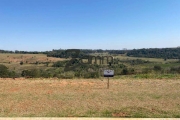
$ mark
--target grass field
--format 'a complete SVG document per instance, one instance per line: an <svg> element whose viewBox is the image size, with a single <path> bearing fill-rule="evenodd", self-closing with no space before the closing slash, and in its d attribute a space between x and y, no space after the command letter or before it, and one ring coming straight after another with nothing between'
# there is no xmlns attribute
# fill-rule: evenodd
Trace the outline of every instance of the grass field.
<svg viewBox="0 0 180 120"><path fill-rule="evenodd" d="M51 57L47 57L47 55L43 54L18 54L4 53L0 53L0 64L2 64L6 66L11 70L16 70L17 72L21 72L23 70L28 69L32 69L37 68L46 69L48 68L47 65L44 63L48 62L49 64L48 66L51 67L53 63L59 61L67 60L69 59L59 58ZM23 65L20 65L21 60L23 63ZM37 62L38 62L38 64L34 64Z"/></svg>
<svg viewBox="0 0 180 120"><path fill-rule="evenodd" d="M26 62L29 63L33 63L37 61L40 62L54 62L62 60L64 60L63 58L47 57L47 55L43 54L18 54L4 53L0 53L0 63L10 63L8 62L13 63L20 63L22 60L25 64Z"/></svg>
<svg viewBox="0 0 180 120"><path fill-rule="evenodd" d="M155 118L160 117L180 117L180 79L135 79L130 78L116 79L110 79L110 87L111 88L107 89L107 81L105 78L102 82L100 79L57 79L53 78L49 79L31 79L17 78L16 80L5 78L0 78L0 117L28 117L32 116L51 117L151 117Z"/></svg>

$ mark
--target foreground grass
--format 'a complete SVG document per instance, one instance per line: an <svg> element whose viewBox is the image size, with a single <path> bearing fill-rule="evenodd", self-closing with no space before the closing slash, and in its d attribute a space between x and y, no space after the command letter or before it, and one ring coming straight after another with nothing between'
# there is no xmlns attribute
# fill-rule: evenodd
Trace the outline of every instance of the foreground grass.
<svg viewBox="0 0 180 120"><path fill-rule="evenodd" d="M106 78L102 81L98 79L74 79L70 80L68 79L64 80L60 79L19 79L14 80L10 79L0 79L0 117L39 117L37 116L45 117L156 117L154 118L163 117L180 117L180 79L139 79L135 78L119 79L110 79L110 87L108 90L106 87L107 83Z"/></svg>

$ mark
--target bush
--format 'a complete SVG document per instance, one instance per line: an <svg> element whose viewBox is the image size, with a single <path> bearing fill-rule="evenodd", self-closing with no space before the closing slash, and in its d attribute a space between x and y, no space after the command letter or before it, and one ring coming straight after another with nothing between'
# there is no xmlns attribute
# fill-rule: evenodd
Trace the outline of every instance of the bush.
<svg viewBox="0 0 180 120"><path fill-rule="evenodd" d="M22 62L21 60L20 65L23 65L23 61Z"/></svg>
<svg viewBox="0 0 180 120"><path fill-rule="evenodd" d="M41 77L40 72L38 69L33 69L31 70L23 70L21 75L24 77L29 77L36 78Z"/></svg>
<svg viewBox="0 0 180 120"><path fill-rule="evenodd" d="M0 64L0 77L5 78L10 77L8 78L12 78L16 77L16 75L15 71L9 71L7 67L4 65Z"/></svg>
<svg viewBox="0 0 180 120"><path fill-rule="evenodd" d="M65 77L63 78L72 79L73 79L75 75L74 76L74 72L70 71L65 73Z"/></svg>
<svg viewBox="0 0 180 120"><path fill-rule="evenodd" d="M171 67L170 70L171 73L180 73L180 66L176 67Z"/></svg>
<svg viewBox="0 0 180 120"><path fill-rule="evenodd" d="M161 66L157 65L155 65L154 68L155 71L160 71L161 70Z"/></svg>
<svg viewBox="0 0 180 120"><path fill-rule="evenodd" d="M120 73L123 75L127 75L128 73L128 69L127 68L123 68L122 72Z"/></svg>
<svg viewBox="0 0 180 120"><path fill-rule="evenodd" d="M55 76L51 73L47 71L42 71L41 73L41 77L48 78L53 77L57 77Z"/></svg>
<svg viewBox="0 0 180 120"><path fill-rule="evenodd" d="M143 70L142 68L142 73L145 74L151 73L152 71L152 69L150 68L144 68Z"/></svg>
<svg viewBox="0 0 180 120"><path fill-rule="evenodd" d="M122 70L119 68L115 68L114 71L114 75L121 75L122 74Z"/></svg>
<svg viewBox="0 0 180 120"><path fill-rule="evenodd" d="M83 74L83 77L86 78L99 78L100 77L99 72L87 72Z"/></svg>
<svg viewBox="0 0 180 120"><path fill-rule="evenodd" d="M74 72L70 71L63 73L57 75L58 78L69 79L73 79L75 75Z"/></svg>
<svg viewBox="0 0 180 120"><path fill-rule="evenodd" d="M54 67L64 67L66 63L67 62L62 61L58 61L56 62L51 66Z"/></svg>
<svg viewBox="0 0 180 120"><path fill-rule="evenodd" d="M74 75L76 76L74 77L81 77L82 75L81 71L76 71Z"/></svg>
<svg viewBox="0 0 180 120"><path fill-rule="evenodd" d="M121 68L124 68L127 67L123 64L119 64L120 69Z"/></svg>
<svg viewBox="0 0 180 120"><path fill-rule="evenodd" d="M8 75L8 68L4 65L0 64L0 77L7 77Z"/></svg>
<svg viewBox="0 0 180 120"><path fill-rule="evenodd" d="M18 75L14 72L16 71L9 71L8 77L13 78L18 77Z"/></svg>
<svg viewBox="0 0 180 120"><path fill-rule="evenodd" d="M0 64L0 77L4 77L2 78L8 77L9 72L7 67L4 65Z"/></svg>

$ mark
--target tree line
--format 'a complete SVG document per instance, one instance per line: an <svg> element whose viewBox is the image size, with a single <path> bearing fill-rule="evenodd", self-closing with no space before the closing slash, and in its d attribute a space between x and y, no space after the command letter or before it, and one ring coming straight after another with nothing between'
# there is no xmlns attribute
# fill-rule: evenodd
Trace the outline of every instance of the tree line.
<svg viewBox="0 0 180 120"><path fill-rule="evenodd" d="M115 55L122 54L126 54L127 56L138 57L156 58L162 58L166 60L167 59L180 59L180 47L176 47L178 48L152 48L144 49L146 48L141 49L125 50L111 50L93 49L80 49L80 52L78 56L79 58L85 55L91 54L94 53L102 53L117 54ZM51 51L17 51L19 50L12 51L4 50L0 50L0 53L7 53L24 54L46 54L48 58L49 57L53 57L64 58L72 57L74 53L65 53L66 49L54 49Z"/></svg>
<svg viewBox="0 0 180 120"><path fill-rule="evenodd" d="M161 48L157 48L151 49L153 48L147 49L134 49L127 52L127 56L140 57L155 58L164 58L165 60L168 59L180 59L180 49L179 47L177 48L163 48L159 49Z"/></svg>

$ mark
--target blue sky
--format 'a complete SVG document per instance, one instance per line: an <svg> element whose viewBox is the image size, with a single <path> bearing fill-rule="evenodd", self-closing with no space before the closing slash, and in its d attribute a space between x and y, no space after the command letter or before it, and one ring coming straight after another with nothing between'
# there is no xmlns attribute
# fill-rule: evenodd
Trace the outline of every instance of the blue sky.
<svg viewBox="0 0 180 120"><path fill-rule="evenodd" d="M9 50L41 51L56 49L70 49L74 48L79 49L121 49L125 48L129 49L150 48L158 48L175 47L180 46L180 0L0 0L0 49Z"/></svg>

